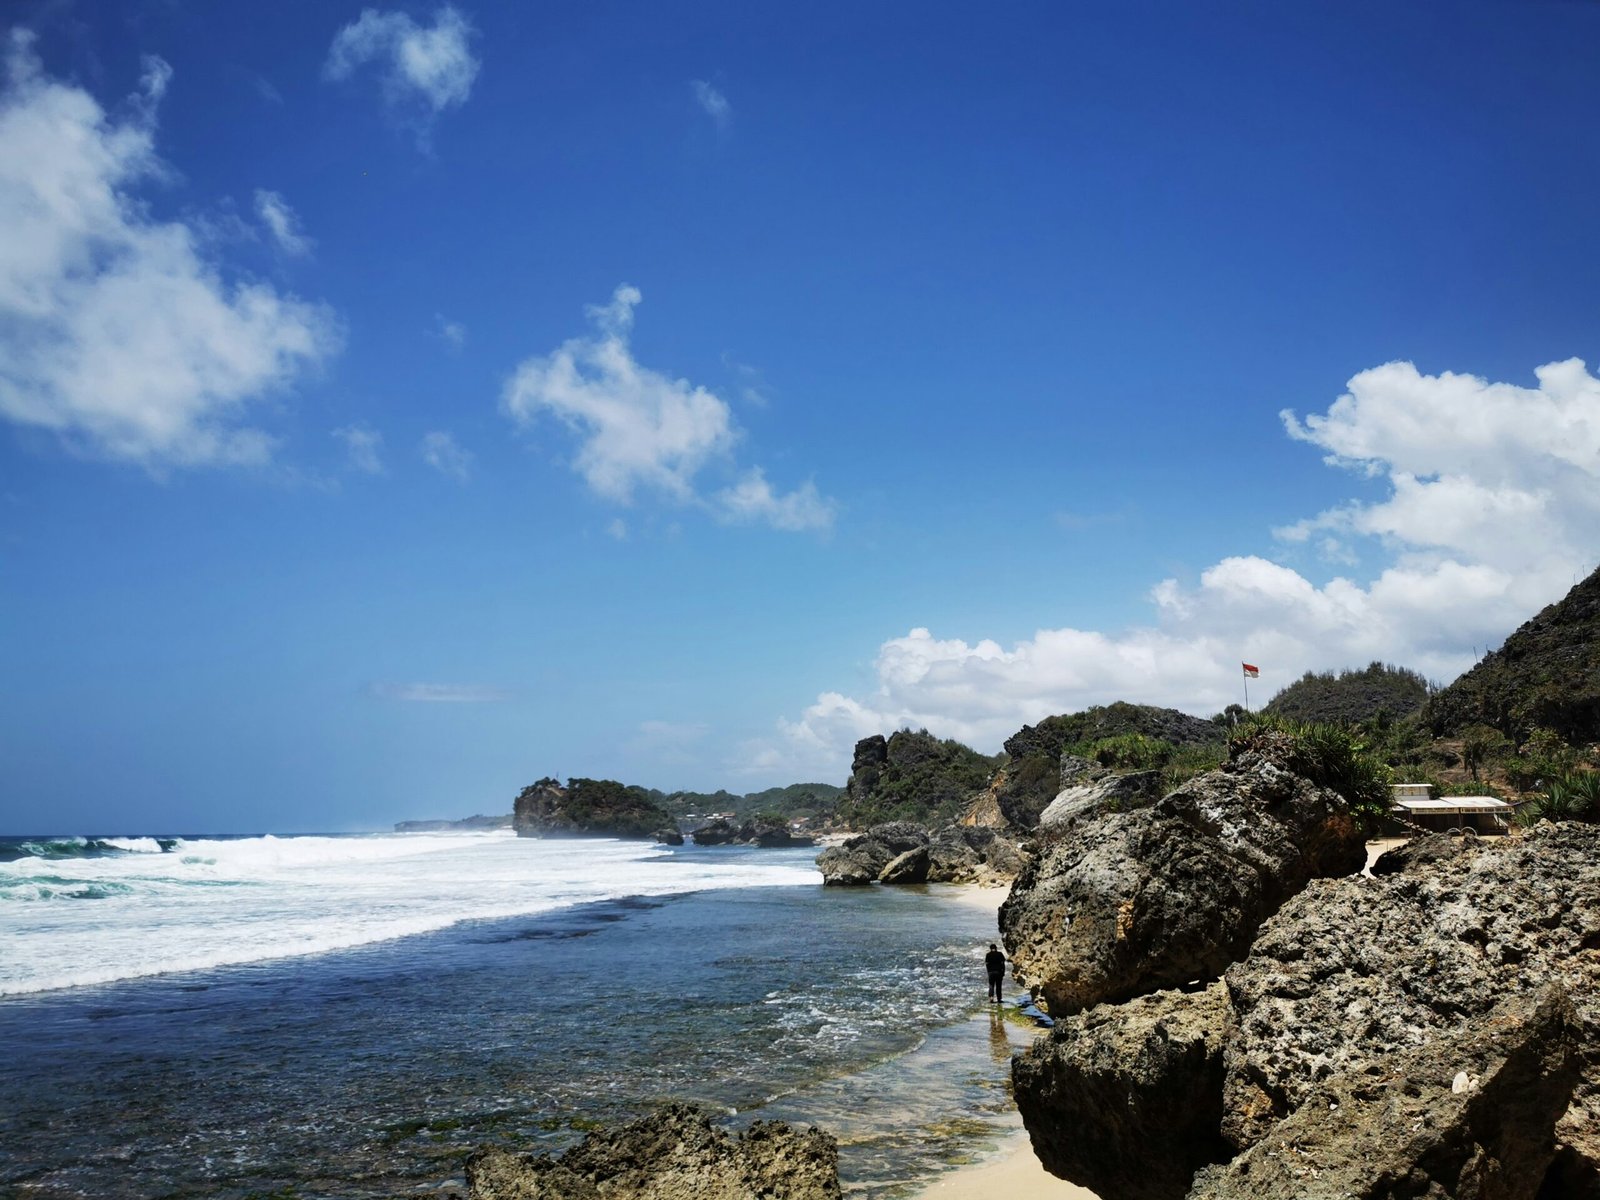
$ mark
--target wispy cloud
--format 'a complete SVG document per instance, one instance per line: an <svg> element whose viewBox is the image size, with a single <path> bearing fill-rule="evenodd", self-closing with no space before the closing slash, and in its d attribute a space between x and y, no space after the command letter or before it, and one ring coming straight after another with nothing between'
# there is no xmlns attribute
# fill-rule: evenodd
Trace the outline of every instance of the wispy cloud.
<svg viewBox="0 0 1600 1200"><path fill-rule="evenodd" d="M467 329L462 323L448 319L441 314L435 313L435 327L437 335L443 340L452 351L459 352L464 346L467 339Z"/></svg>
<svg viewBox="0 0 1600 1200"><path fill-rule="evenodd" d="M251 406L339 349L340 324L329 308L299 300L260 282L229 282L202 231L191 223L159 221L131 192L137 184L169 173L154 149L156 111L172 72L161 59L145 59L141 90L130 102L131 118L113 121L85 90L44 76L27 31L10 34L0 98L0 309L0 417L55 433L71 448L90 455L138 463L155 472L176 466L266 463L273 454L275 438L248 422Z"/></svg>
<svg viewBox="0 0 1600 1200"><path fill-rule="evenodd" d="M355 424L334 429L330 434L344 445L351 468L362 473L376 475L384 472L381 454L383 439L382 434L366 425Z"/></svg>
<svg viewBox="0 0 1600 1200"><path fill-rule="evenodd" d="M709 116L719 129L727 129L732 117L732 107L725 95L707 81L697 79L691 81L690 85L694 98L701 109Z"/></svg>
<svg viewBox="0 0 1600 1200"><path fill-rule="evenodd" d="M259 189L255 193L256 212L277 246L286 254L297 257L308 255L315 244L301 230L298 217L281 195L274 191Z"/></svg>
<svg viewBox="0 0 1600 1200"><path fill-rule="evenodd" d="M458 107L466 102L481 65L470 46L475 30L463 14L451 5L438 8L431 26L421 25L408 14L365 9L357 20L344 27L334 37L323 69L325 79L345 80L371 63L379 74L383 95L391 111L414 128L425 146L435 118L447 108Z"/></svg>
<svg viewBox="0 0 1600 1200"><path fill-rule="evenodd" d="M506 688L482 684L422 682L391 683L372 683L367 690L375 697L386 700L427 703L490 703L507 701L515 698L515 692Z"/></svg>
<svg viewBox="0 0 1600 1200"><path fill-rule="evenodd" d="M698 490L698 476L713 460L732 464L732 451L740 436L727 403L702 386L668 376L635 361L629 341L640 290L625 284L617 288L610 303L586 310L596 327L596 336L570 339L553 352L524 360L502 390L503 409L522 427L531 427L543 413L553 415L580 439L574 467L597 494L620 504L631 504L640 492L654 492L676 503L700 506L727 520L761 522L784 530L825 529L832 523L836 506L809 483L788 494L775 493L760 467L746 469L736 483L705 499Z"/></svg>
<svg viewBox="0 0 1600 1200"><path fill-rule="evenodd" d="M459 445L450 433L443 431L431 431L422 438L420 445L420 453L425 463L447 477L463 484L469 481L471 472L472 454Z"/></svg>

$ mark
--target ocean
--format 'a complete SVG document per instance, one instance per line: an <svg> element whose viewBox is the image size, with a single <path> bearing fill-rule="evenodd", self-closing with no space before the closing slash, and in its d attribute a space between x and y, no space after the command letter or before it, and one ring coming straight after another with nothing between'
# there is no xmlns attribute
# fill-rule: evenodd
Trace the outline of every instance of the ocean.
<svg viewBox="0 0 1600 1200"><path fill-rule="evenodd" d="M939 888L823 889L810 850L668 847L608 840L540 840L494 832L292 837L10 838L0 845L0 1194L41 1200L69 1197L343 1198L444 1195L461 1188L463 1156L481 1144L557 1152L597 1125L632 1119L667 1098L703 1102L737 1125L766 1117L824 1126L839 1135L844 1186L857 1197L903 1196L944 1168L981 1154L1019 1127L1005 1088L1010 1051L1031 1035L985 1008L981 955L994 936L994 915Z"/></svg>

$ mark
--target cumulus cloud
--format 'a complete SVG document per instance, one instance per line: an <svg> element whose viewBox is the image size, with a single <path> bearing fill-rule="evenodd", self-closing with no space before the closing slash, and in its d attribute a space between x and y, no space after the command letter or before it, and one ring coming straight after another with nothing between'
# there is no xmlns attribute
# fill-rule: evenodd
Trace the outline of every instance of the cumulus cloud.
<svg viewBox="0 0 1600 1200"><path fill-rule="evenodd" d="M482 684L423 682L386 682L369 685L369 693L377 698L396 701L430 703L487 703L507 701L514 698L515 693L505 688Z"/></svg>
<svg viewBox="0 0 1600 1200"><path fill-rule="evenodd" d="M436 11L432 26L421 25L406 13L364 9L359 18L336 33L324 65L325 79L346 80L370 64L378 74L384 97L392 110L414 124L424 139L434 117L448 108L461 106L467 99L481 65L469 45L476 31L460 11L448 4Z"/></svg>
<svg viewBox="0 0 1600 1200"><path fill-rule="evenodd" d="M384 470L381 457L383 439L381 433L365 425L356 424L332 430L332 436L344 445L350 467L355 470L367 474L382 474Z"/></svg>
<svg viewBox="0 0 1600 1200"><path fill-rule="evenodd" d="M278 248L286 254L298 257L309 254L314 244L301 230L297 216L280 194L274 191L259 189L255 193L256 211Z"/></svg>
<svg viewBox="0 0 1600 1200"><path fill-rule="evenodd" d="M1366 539L1386 557L1366 580L1339 575L1318 584L1291 567L1256 555L1230 556L1211 566L1191 586L1169 578L1151 587L1149 620L1115 632L1051 627L1013 644L945 637L920 627L881 643L874 664L875 686L859 697L832 690L742 752L746 774L801 776L817 771L847 772L851 745L862 736L922 725L990 751L1025 722L1119 699L1170 706L1206 716L1240 699L1240 662L1249 661L1263 669L1258 701L1309 671L1393 661L1447 682L1471 664L1474 648L1490 646L1564 591L1593 563L1600 520L1600 382L1576 359L1540 367L1534 389L1457 374L1423 375L1410 363L1393 363L1359 374L1325 414L1281 417L1290 436L1325 449L1329 466L1387 480L1388 494L1377 501L1348 503L1277 530L1289 546L1321 537L1325 554L1349 559L1348 541Z"/></svg>
<svg viewBox="0 0 1600 1200"><path fill-rule="evenodd" d="M231 282L203 249L206 240L194 225L155 220L133 194L134 186L168 176L154 146L156 109L172 75L160 59L146 59L141 88L122 120L112 120L86 91L45 77L27 32L17 31L9 39L0 109L0 295L0 417L53 432L80 453L141 464L152 471L178 466L265 463L272 455L274 438L246 422L250 407L338 349L338 322L326 307L301 301L262 282Z"/></svg>
<svg viewBox="0 0 1600 1200"><path fill-rule="evenodd" d="M691 90L698 105L709 116L719 129L725 129L731 120L732 112L730 103L722 93L707 81L696 79L691 82Z"/></svg>
<svg viewBox="0 0 1600 1200"><path fill-rule="evenodd" d="M432 431L424 435L420 445L420 453L425 463L447 477L463 484L469 481L471 471L472 455L457 443L452 435L443 431Z"/></svg>
<svg viewBox="0 0 1600 1200"><path fill-rule="evenodd" d="M657 493L676 503L702 505L727 520L758 521L789 530L824 528L832 522L834 507L810 482L787 496L773 492L760 468L749 469L737 483L705 500L696 489L697 476L712 460L728 460L739 435L727 403L705 388L643 366L634 359L629 341L636 307L643 299L638 289L625 284L617 288L610 303L586 309L597 330L595 336L569 339L552 353L524 360L503 388L502 407L521 427L533 426L543 413L552 415L580 439L574 467L597 494L619 504L632 504L639 492Z"/></svg>

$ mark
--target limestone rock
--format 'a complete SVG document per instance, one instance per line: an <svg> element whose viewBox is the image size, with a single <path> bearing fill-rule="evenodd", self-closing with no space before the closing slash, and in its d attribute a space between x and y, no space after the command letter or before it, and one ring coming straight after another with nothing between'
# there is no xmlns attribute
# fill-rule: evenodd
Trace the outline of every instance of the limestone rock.
<svg viewBox="0 0 1600 1200"><path fill-rule="evenodd" d="M654 836L657 843L675 846L682 846L685 841L683 834L678 829L669 827L657 831Z"/></svg>
<svg viewBox="0 0 1600 1200"><path fill-rule="evenodd" d="M885 866L879 876L880 882L887 884L915 884L924 883L928 880L930 861L928 846L919 846L896 857Z"/></svg>
<svg viewBox="0 0 1600 1200"><path fill-rule="evenodd" d="M827 848L815 860L827 886L862 886L876 881L890 861L908 851L927 845L929 839L926 830L908 822L891 822L872 827L865 833L852 837L839 846Z"/></svg>
<svg viewBox="0 0 1600 1200"><path fill-rule="evenodd" d="M1562 987L1553 984L1541 994L1513 996L1482 1017L1441 1033L1429 1042L1308 1085L1297 1110L1231 1163L1204 1171L1190 1195L1193 1200L1389 1200L1400 1197L1477 1197L1501 1200L1534 1200L1535 1195L1578 1195L1571 1190L1541 1191L1556 1150L1552 1130L1569 1103L1579 1068L1579 1020Z"/></svg>
<svg viewBox="0 0 1600 1200"><path fill-rule="evenodd" d="M1227 1011L1226 991L1220 981L1195 994L1166 990L1119 1005L1101 1005L1056 1021L1053 1031L1013 1060L1013 1090L1040 1162L1052 1173L1085 1187L1107 1200L1178 1200L1186 1193L1197 1167L1226 1160L1233 1150L1221 1139L1222 1037Z"/></svg>
<svg viewBox="0 0 1600 1200"><path fill-rule="evenodd" d="M523 789L514 802L513 825L518 836L553 837L609 837L654 839L656 831L673 826L673 817L654 802L644 789L615 781L573 777L564 788L555 778L547 777Z"/></svg>
<svg viewBox="0 0 1600 1200"><path fill-rule="evenodd" d="M1193 779L1152 807L1079 822L1020 874L1000 912L1000 926L1016 977L1041 988L1055 1015L1216 976L1245 955L1262 922L1315 877L1359 872L1365 860L1364 841L1344 799L1285 768L1293 744L1281 734L1265 733L1222 768Z"/></svg>
<svg viewBox="0 0 1600 1200"><path fill-rule="evenodd" d="M724 818L717 818L691 831L690 835L697 846L709 846L733 843L739 836L740 827Z"/></svg>
<svg viewBox="0 0 1600 1200"><path fill-rule="evenodd" d="M1557 985L1571 997L1580 1033L1580 1071L1570 1110L1557 1127L1559 1168L1572 1180L1595 1179L1600 1088L1600 825L1542 823L1527 835L1509 839L1451 839L1439 834L1413 843L1393 874L1313 883L1264 926L1247 959L1226 972L1236 1022L1225 1047L1225 1136L1244 1149L1270 1136L1277 1122L1299 1111L1327 1077L1382 1068L1385 1061L1492 1019L1498 1004ZM1447 1087L1459 1067L1452 1065L1442 1078Z"/></svg>
<svg viewBox="0 0 1600 1200"><path fill-rule="evenodd" d="M1131 811L1151 805L1161 798L1162 773L1156 770L1116 774L1105 773L1092 780L1064 787L1040 815L1038 825L1040 830L1047 833L1067 827L1077 820L1087 819L1106 812Z"/></svg>
<svg viewBox="0 0 1600 1200"><path fill-rule="evenodd" d="M841 1193L837 1175L837 1144L831 1136L815 1128L802 1132L780 1122L758 1122L737 1137L713 1126L703 1110L675 1103L621 1129L593 1134L560 1158L515 1155L502 1150L482 1149L466 1161L469 1200L664 1200L839 1200Z"/></svg>

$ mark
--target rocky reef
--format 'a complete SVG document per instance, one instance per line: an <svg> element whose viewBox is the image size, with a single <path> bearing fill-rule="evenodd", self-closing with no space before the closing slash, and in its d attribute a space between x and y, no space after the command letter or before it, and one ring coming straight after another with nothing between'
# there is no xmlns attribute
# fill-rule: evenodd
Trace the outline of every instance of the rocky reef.
<svg viewBox="0 0 1600 1200"><path fill-rule="evenodd" d="M523 789L514 802L513 825L518 836L595 836L654 839L658 831L674 828L673 817L652 801L644 789L610 780L572 778L564 788L556 779L547 777Z"/></svg>
<svg viewBox="0 0 1600 1200"><path fill-rule="evenodd" d="M675 1103L620 1129L595 1133L561 1157L518 1155L495 1149L477 1151L467 1162L468 1200L664 1200L839 1200L841 1193L837 1171L837 1145L833 1137L815 1128L801 1132L781 1122L758 1122L740 1136L715 1127L704 1110Z"/></svg>
<svg viewBox="0 0 1600 1200"><path fill-rule="evenodd" d="M876 882L891 884L994 882L1011 879L1021 868L1025 859L1017 846L992 828L951 824L932 832L910 822L883 823L822 852L816 860L827 886L864 886Z"/></svg>
<svg viewBox="0 0 1600 1200"><path fill-rule="evenodd" d="M1105 1200L1241 1200L1245 1197L1495 1197L1504 1200L1600 1196L1600 826L1543 823L1524 837L1492 840L1424 837L1379 860L1373 875L1311 880L1262 923L1258 935L1215 984L1094 1005L1066 1019L1013 1064L1015 1094L1037 1152L1049 1170L1092 1188ZM1056 936L1074 941L1074 924L1063 921ZM1077 962L1081 950L1040 961Z"/></svg>

